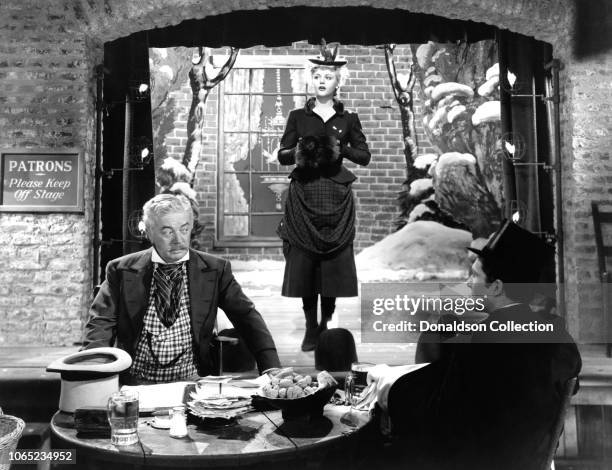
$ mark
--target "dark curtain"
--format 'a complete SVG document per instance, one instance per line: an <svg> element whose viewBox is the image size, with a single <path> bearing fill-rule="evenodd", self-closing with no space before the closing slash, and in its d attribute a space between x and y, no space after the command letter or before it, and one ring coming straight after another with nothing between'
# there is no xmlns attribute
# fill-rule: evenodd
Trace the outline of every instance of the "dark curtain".
<svg viewBox="0 0 612 470"><path fill-rule="evenodd" d="M130 220L123 217L123 192L127 191L127 214L135 216L145 202L154 195L155 189L153 164L142 165L140 158L140 147L152 141L151 104L147 94L139 94L137 90L140 83L149 84L148 44L146 34L139 33L105 44L104 59L105 74L103 91L105 107L103 126L103 159L102 168L106 175L102 179L101 215L102 227L101 267L102 275L108 261L124 254L142 249L148 243L135 237L128 231L128 236L124 238L125 230ZM125 150L130 156L130 166L132 170L128 171L127 185L124 185L123 168ZM130 109L131 117L126 130L126 107Z"/></svg>
<svg viewBox="0 0 612 470"><path fill-rule="evenodd" d="M505 140L522 147L522 156L517 154L515 163L506 158L504 169L506 206L505 211L506 217L511 217L515 208L519 208L523 213L519 224L534 232L554 231L553 220L553 205L551 180L552 172L546 171L541 164L551 164L550 141L550 130L548 126L546 101L542 99L546 94L547 73L544 66L552 60L552 49L550 45L532 38L506 31L500 31L498 35L500 74L500 91L502 122L502 134ZM508 71L516 76L516 81L511 89L508 79Z"/></svg>
<svg viewBox="0 0 612 470"><path fill-rule="evenodd" d="M496 28L485 24L472 21L455 20L427 14L415 13L398 9L381 9L370 7L289 7L234 12L195 20L186 20L177 25L148 31L149 41L152 47L193 46L217 47L230 46L244 48L260 45L271 47L288 45L295 41L306 40L312 44L319 44L323 36L327 41L348 44L373 45L388 43L425 43L430 40L437 42L452 42L461 40L471 42L494 38Z"/></svg>
<svg viewBox="0 0 612 470"><path fill-rule="evenodd" d="M522 35L500 30L498 34L500 74L500 88L502 135L503 140L522 147L522 155L516 153L514 162L506 158L504 165L505 216L510 219L517 210L521 216L519 224L529 230L543 235L555 233L554 219L553 172L543 167L552 163L551 144L552 128L547 103L544 97L550 94L550 72L546 69L552 58L552 47L548 44ZM555 283L554 262L551 255L548 272L543 280ZM516 81L511 88L508 79L508 71L516 76Z"/></svg>

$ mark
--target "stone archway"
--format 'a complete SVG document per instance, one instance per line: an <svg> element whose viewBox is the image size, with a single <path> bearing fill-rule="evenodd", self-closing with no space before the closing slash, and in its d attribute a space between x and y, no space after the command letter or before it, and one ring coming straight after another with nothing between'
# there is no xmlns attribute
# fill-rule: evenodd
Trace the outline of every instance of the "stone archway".
<svg viewBox="0 0 612 470"><path fill-rule="evenodd" d="M484 23L536 38L553 44L556 50L567 48L570 36L567 32L572 29L573 11L573 3L569 0L547 0L535 2L526 0L470 0L462 2L455 0L383 0L375 2L368 2L352 0L340 0L308 2L297 0L278 0L251 2L240 0L210 0L206 1L186 0L177 5L176 0L161 0L135 3L128 0L106 0L90 6L91 2L80 2L75 4L75 15L81 22L83 30L93 39L100 42L110 41L140 31L174 25L189 19L198 19L230 12L304 6L317 7L348 7L369 6L380 9L398 9L418 13L432 14L452 19L470 20Z"/></svg>

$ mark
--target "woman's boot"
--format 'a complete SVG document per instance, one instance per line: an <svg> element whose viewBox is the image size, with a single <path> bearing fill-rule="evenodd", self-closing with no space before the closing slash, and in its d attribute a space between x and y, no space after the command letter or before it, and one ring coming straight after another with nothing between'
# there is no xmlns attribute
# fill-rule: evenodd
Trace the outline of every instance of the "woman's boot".
<svg viewBox="0 0 612 470"><path fill-rule="evenodd" d="M303 308L306 321L306 329L304 338L301 345L302 352L313 351L316 346L319 333L317 319L317 298L315 295L314 299L310 298L303 298Z"/></svg>

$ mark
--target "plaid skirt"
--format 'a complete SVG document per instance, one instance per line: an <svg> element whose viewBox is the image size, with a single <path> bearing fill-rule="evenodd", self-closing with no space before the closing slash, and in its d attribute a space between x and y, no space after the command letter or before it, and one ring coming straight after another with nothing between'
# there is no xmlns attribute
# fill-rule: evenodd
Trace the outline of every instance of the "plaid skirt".
<svg viewBox="0 0 612 470"><path fill-rule="evenodd" d="M331 258L322 258L308 253L284 241L283 246L283 252L286 260L282 290L282 295L286 297L309 297L318 294L327 297L354 297L358 295L357 279L353 248L352 243Z"/></svg>

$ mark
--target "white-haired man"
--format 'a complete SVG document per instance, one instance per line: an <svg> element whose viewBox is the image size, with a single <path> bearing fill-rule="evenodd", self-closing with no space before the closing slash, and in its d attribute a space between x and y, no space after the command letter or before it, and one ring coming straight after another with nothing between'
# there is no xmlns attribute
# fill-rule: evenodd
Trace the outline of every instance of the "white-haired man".
<svg viewBox="0 0 612 470"><path fill-rule="evenodd" d="M106 269L106 277L90 309L90 317L85 330L84 349L114 345L127 351L133 358L133 365L122 378L123 383L156 383L195 379L214 372L210 349L218 306L224 311L255 357L260 371L280 365L274 342L263 319L235 279L228 261L189 248L193 217L192 205L183 195L160 194L148 201L143 208L143 219L147 235L153 246L149 249L124 256L109 262Z"/></svg>

